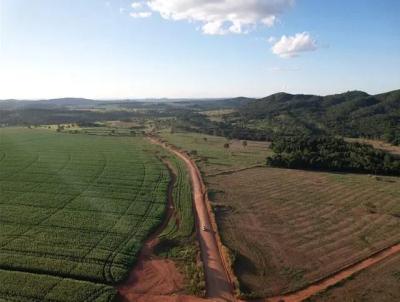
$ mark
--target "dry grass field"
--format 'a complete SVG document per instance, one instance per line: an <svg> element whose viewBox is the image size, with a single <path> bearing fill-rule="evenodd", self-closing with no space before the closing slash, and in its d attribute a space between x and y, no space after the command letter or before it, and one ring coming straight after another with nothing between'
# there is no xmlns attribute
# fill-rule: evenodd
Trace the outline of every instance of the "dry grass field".
<svg viewBox="0 0 400 302"><path fill-rule="evenodd" d="M240 282L244 293L260 296L271 296L295 290L369 255L375 251L394 243L400 241L400 179L389 177L373 177L366 175L338 174L267 168L256 168L231 174L207 178L210 188L214 193L214 207L223 241L236 255L235 271Z"/></svg>
<svg viewBox="0 0 400 302"><path fill-rule="evenodd" d="M195 133L172 133L165 131L160 133L161 137L177 147L189 152L195 151L198 155L192 156L196 161L202 173L206 176L242 169L258 165L265 165L266 157L271 154L268 142L254 142L248 141L247 146L243 146L243 142L238 140L228 140L223 137L213 136ZM224 148L225 143L229 143L229 148Z"/></svg>
<svg viewBox="0 0 400 302"><path fill-rule="evenodd" d="M362 272L347 281L340 284L313 298L308 300L310 302L352 302L356 301L371 302L387 302L400 301L400 255L397 255Z"/></svg>

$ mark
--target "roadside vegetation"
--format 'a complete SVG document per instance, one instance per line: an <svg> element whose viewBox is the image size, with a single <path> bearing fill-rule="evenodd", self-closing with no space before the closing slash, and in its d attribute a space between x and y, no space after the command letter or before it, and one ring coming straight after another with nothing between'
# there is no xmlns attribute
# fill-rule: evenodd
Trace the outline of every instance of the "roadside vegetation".
<svg viewBox="0 0 400 302"><path fill-rule="evenodd" d="M174 214L170 219L168 224L159 237L160 241L156 248L155 252L160 256L172 259L184 273L187 282L185 290L188 295L205 296L205 285L203 264L200 255L200 249L195 234L195 224L191 185L189 176L185 164L175 156L165 151L160 154L163 159L168 161L176 177L175 183L172 194L174 206Z"/></svg>

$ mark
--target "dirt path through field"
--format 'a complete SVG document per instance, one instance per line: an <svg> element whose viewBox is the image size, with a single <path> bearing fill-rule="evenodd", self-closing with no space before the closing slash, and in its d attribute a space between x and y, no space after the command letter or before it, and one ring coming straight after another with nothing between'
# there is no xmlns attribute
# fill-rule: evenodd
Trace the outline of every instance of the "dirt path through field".
<svg viewBox="0 0 400 302"><path fill-rule="evenodd" d="M264 300L266 302L298 302L303 301L317 294L342 281L345 280L354 274L363 270L386 259L391 256L400 253L400 244L397 244L389 248L383 250L366 259L348 267L344 269L333 275L313 284L306 288L297 292L291 294L275 297Z"/></svg>
<svg viewBox="0 0 400 302"><path fill-rule="evenodd" d="M186 154L167 145L154 138L149 138L152 142L161 146L174 154L184 161L189 171L192 183L196 216L196 225L201 251L202 259L205 267L206 287L207 297L212 299L215 301L235 301L233 293L233 287L223 259L218 244L211 220L209 210L206 204L204 186L200 173L196 165ZM202 230L203 226L206 226L207 230Z"/></svg>
<svg viewBox="0 0 400 302"><path fill-rule="evenodd" d="M183 290L184 278L177 268L174 262L166 259L160 259L154 256L153 252L155 247L159 242L158 236L165 228L174 213L174 207L172 191L176 180L176 176L169 164L165 162L169 169L171 176L171 181L169 185L168 192L167 214L162 224L145 243L142 249L137 263L130 275L128 280L117 288L121 300L127 302L140 301L144 302L163 301L183 301L187 302L196 301L195 298L178 296L171 296L178 293Z"/></svg>

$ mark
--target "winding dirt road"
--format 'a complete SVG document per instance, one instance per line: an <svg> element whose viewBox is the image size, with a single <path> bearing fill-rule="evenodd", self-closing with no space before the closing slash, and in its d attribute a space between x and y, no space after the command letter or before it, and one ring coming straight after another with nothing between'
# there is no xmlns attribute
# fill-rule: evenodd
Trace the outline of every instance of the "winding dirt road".
<svg viewBox="0 0 400 302"><path fill-rule="evenodd" d="M233 286L220 251L216 236L206 202L205 198L206 194L200 172L194 162L184 153L156 139L149 137L152 142L161 146L177 156L184 161L188 169L192 183L193 196L194 200L196 219L196 225L198 237L200 245L202 260L204 264L206 283L206 291L207 297L215 301L235 301ZM204 225L207 230L202 230Z"/></svg>

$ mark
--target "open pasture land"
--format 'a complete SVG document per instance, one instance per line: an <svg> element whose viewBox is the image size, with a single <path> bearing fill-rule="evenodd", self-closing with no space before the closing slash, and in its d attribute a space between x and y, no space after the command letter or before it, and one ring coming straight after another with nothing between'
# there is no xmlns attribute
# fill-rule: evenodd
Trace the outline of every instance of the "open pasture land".
<svg viewBox="0 0 400 302"><path fill-rule="evenodd" d="M236 140L228 140L223 137L194 133L178 132L172 134L166 131L160 133L161 137L173 145L188 152L196 151L197 155L191 155L196 161L202 173L206 176L237 170L259 165L264 165L266 161L266 157L271 154L268 142L256 142L248 141L247 146L243 146L242 141ZM223 148L228 143L230 148Z"/></svg>
<svg viewBox="0 0 400 302"><path fill-rule="evenodd" d="M235 272L240 282L243 292L255 296L273 296L298 289L320 278L335 272L345 266L367 257L378 250L400 241L400 179L393 177L371 177L367 175L340 174L267 168L257 168L226 175L208 177L209 187L215 194L213 200L216 217L223 242L236 255Z"/></svg>
<svg viewBox="0 0 400 302"><path fill-rule="evenodd" d="M165 212L170 175L166 167L155 155L157 147L138 137L127 138L62 134L49 131L12 128L2 128L0 135L0 299L15 301L110 301L115 294L114 285L124 280L128 274L144 241L151 231L160 224Z"/></svg>

